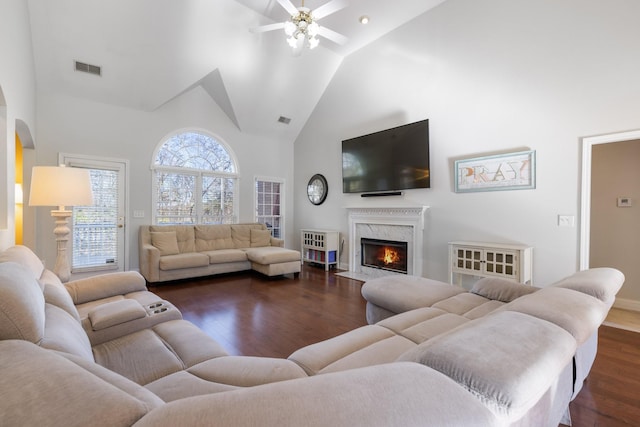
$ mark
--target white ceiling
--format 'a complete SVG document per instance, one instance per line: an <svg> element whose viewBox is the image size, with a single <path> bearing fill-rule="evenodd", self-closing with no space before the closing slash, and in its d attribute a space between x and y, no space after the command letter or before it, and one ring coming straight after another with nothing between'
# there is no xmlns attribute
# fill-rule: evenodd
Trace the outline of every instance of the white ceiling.
<svg viewBox="0 0 640 427"><path fill-rule="evenodd" d="M321 20L320 24L350 38L346 45L340 46L321 38L320 47L294 58L282 31L252 33L248 29L289 19L287 12L274 0L28 0L30 13L38 90L42 93L57 92L98 102L152 112L186 91L201 85L243 132L289 139L295 139L345 56L350 54L439 4L445 0L347 0L347 7ZM102 78L74 71L75 60L102 67ZM313 10L328 0L306 0L305 6ZM371 17L368 25L362 25L357 21L362 14ZM277 122L280 115L293 119L288 126ZM297 7L300 0L292 0Z"/></svg>

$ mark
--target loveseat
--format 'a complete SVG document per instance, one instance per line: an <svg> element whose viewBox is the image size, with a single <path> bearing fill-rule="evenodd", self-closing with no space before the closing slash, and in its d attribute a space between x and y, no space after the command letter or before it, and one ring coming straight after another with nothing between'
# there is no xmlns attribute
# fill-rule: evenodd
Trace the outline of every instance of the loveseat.
<svg viewBox="0 0 640 427"><path fill-rule="evenodd" d="M301 257L298 251L284 248L284 240L272 237L265 224L255 223L240 224L186 225L151 225L141 226L139 230L139 257L140 271L147 281L151 283L241 271L252 269L268 276L300 273Z"/></svg>
<svg viewBox="0 0 640 427"><path fill-rule="evenodd" d="M2 425L219 426L360 426L557 426L559 421L569 422L568 407L575 390L574 359L577 350L596 333L625 277L617 270L604 268L580 272L549 287L534 289L498 280L481 279L470 292L423 278L387 279L390 289L399 289L415 296L414 283L421 283L419 294L432 296L426 305L398 313L331 339L299 349L286 359L228 355L219 344L181 317L175 307L146 290L143 278L135 273L117 273L61 284L26 247L17 246L0 253L0 410ZM363 294L384 307L384 279L363 286ZM98 337L93 329L109 331ZM144 312L133 309L137 303Z"/></svg>

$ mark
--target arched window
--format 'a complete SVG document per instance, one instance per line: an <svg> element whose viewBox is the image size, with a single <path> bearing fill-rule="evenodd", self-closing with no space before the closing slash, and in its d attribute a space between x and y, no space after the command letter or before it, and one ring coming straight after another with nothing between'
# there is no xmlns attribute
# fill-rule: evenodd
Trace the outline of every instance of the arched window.
<svg viewBox="0 0 640 427"><path fill-rule="evenodd" d="M236 210L238 194L238 176L236 163L230 149L221 141L201 131L184 131L169 137L160 144L155 154L152 167L154 171L153 193L154 197L154 224L205 224L236 223L238 216Z"/></svg>

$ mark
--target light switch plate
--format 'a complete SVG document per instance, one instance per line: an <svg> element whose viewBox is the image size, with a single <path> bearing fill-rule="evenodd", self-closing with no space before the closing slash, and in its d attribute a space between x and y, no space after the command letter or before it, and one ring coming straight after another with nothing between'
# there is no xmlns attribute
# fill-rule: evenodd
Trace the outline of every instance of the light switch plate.
<svg viewBox="0 0 640 427"><path fill-rule="evenodd" d="M133 217L136 218L144 218L145 214L146 213L142 210L134 210L133 213Z"/></svg>
<svg viewBox="0 0 640 427"><path fill-rule="evenodd" d="M571 215L558 215L558 226L563 227L574 227L575 225L575 216Z"/></svg>

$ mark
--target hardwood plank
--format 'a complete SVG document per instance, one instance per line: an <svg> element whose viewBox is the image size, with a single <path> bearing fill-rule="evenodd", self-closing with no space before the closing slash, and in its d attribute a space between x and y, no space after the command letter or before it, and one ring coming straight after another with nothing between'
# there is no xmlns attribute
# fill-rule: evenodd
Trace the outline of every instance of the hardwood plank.
<svg viewBox="0 0 640 427"><path fill-rule="evenodd" d="M574 426L593 426L604 427L635 426L640 425L640 334L635 332L606 326L602 326L599 331L598 353L590 374L585 382L582 390L570 406L571 415Z"/></svg>
<svg viewBox="0 0 640 427"><path fill-rule="evenodd" d="M305 266L297 278L290 275L271 279L254 272L237 273L150 287L152 291L177 306L185 319L191 321L226 348L230 354L275 357L287 357L300 347L333 337L366 324L365 311L365 302L360 293L362 282L337 276L332 272L328 273L317 267Z"/></svg>
<svg viewBox="0 0 640 427"><path fill-rule="evenodd" d="M287 357L297 349L365 325L365 302L360 293L362 282L337 276L334 271L326 272L320 268L305 265L298 277L289 276L270 279L252 271L149 287L152 291L175 304L182 312L185 319L191 321L224 346L230 354L272 357ZM574 427L592 426L605 427L640 426L640 333L602 325L599 332L598 354L590 375L579 394L570 407Z"/></svg>

